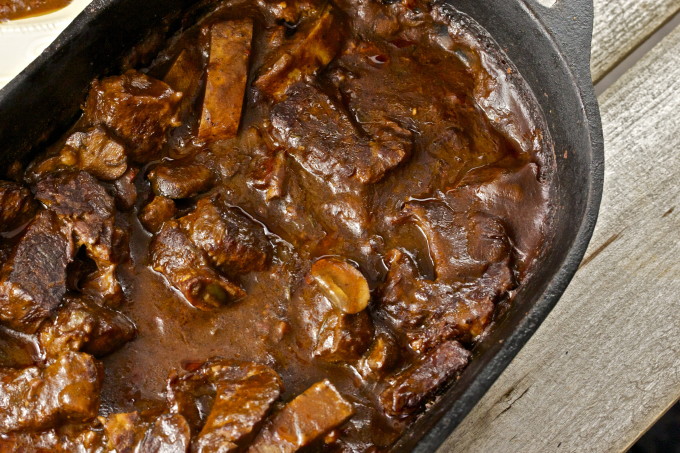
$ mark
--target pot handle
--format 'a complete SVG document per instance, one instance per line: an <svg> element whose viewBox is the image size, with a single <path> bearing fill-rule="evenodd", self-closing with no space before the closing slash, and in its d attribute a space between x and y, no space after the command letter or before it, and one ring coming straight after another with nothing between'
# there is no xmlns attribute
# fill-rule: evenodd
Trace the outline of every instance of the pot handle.
<svg viewBox="0 0 680 453"><path fill-rule="evenodd" d="M594 19L594 11L593 0L526 0L527 6L544 25L567 58L568 63L577 76L584 78L587 83L591 81L590 63L592 38Z"/></svg>

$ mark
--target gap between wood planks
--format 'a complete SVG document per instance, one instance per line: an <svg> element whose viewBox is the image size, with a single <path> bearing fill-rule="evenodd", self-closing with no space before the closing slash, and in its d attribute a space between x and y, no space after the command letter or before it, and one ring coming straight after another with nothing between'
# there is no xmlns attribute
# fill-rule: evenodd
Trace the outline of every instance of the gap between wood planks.
<svg viewBox="0 0 680 453"><path fill-rule="evenodd" d="M595 83L595 93L598 97L603 93L640 60L657 44L661 41L676 28L680 26L680 13L676 13L658 28L646 39L642 42L609 70L600 80Z"/></svg>

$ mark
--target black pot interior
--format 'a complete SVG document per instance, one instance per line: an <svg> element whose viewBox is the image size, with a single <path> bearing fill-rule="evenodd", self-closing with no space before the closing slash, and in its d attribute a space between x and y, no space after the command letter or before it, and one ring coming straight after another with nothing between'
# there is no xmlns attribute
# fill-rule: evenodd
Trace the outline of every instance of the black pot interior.
<svg viewBox="0 0 680 453"><path fill-rule="evenodd" d="M445 439L470 410L516 354L557 301L580 261L590 235L599 199L598 176L593 170L593 160L598 158L580 88L550 35L521 0L510 1L448 0L449 4L472 17L491 34L528 83L544 113L555 148L555 174L552 196L555 208L552 237L543 256L536 265L534 274L518 294L515 302L488 338L475 349L476 357L461 377L409 430L395 447L394 451L432 451ZM96 0L65 33L31 66L0 92L0 141L3 145L0 163L4 168L17 158L27 159L40 150L39 143L45 143L64 132L73 123L93 78L118 71L130 49L163 23L162 31L171 33L183 24L179 13L195 3L189 0Z"/></svg>

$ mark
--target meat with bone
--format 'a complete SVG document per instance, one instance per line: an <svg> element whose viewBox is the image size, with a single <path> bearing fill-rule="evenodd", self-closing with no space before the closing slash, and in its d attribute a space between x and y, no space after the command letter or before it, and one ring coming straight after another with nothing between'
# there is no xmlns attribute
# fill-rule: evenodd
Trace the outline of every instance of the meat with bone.
<svg viewBox="0 0 680 453"><path fill-rule="evenodd" d="M171 284L178 289L191 304L200 309L207 310L214 309L244 296L245 292L239 286L220 275L209 265L201 250L194 246L176 221L168 221L154 237L150 245L151 262L154 269L164 275Z"/></svg>
<svg viewBox="0 0 680 453"><path fill-rule="evenodd" d="M34 366L21 369L0 368L0 434L21 430L42 430L52 428L65 421L76 422L94 418L98 413L102 375L101 366L90 354L67 352L57 358L45 368Z"/></svg>

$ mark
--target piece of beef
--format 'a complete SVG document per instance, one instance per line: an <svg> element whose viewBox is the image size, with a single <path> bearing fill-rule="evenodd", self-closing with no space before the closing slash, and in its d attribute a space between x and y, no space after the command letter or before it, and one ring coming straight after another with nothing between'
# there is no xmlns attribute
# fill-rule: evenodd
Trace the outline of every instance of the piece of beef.
<svg viewBox="0 0 680 453"><path fill-rule="evenodd" d="M116 207L122 211L129 211L134 207L137 201L138 193L134 181L140 171L134 167L129 167L127 171L120 177L113 182L113 193L115 200Z"/></svg>
<svg viewBox="0 0 680 453"><path fill-rule="evenodd" d="M168 396L173 409L185 417L196 435L192 448L193 452L234 451L249 439L269 411L271 406L279 397L282 387L281 377L270 367L254 363L220 359L211 359L193 370L172 375L168 383Z"/></svg>
<svg viewBox="0 0 680 453"><path fill-rule="evenodd" d="M136 328L133 322L120 312L100 305L92 298L84 296L77 297L66 296L63 305L54 317L44 324L38 333L41 346L48 358L54 357L69 351L82 351L100 357L107 355L135 337L136 333Z"/></svg>
<svg viewBox="0 0 680 453"><path fill-rule="evenodd" d="M181 119L190 114L200 88L203 71L203 59L200 54L203 49L198 44L188 48L184 48L177 57L164 77L165 82L176 91L183 94L179 111L179 115Z"/></svg>
<svg viewBox="0 0 680 453"><path fill-rule="evenodd" d="M159 158L162 147L166 142L168 129L180 125L176 117L182 95L176 92L165 83L133 70L129 70L125 74L94 81L84 107L85 118L91 125L104 125L129 145L129 157L134 161L144 163Z"/></svg>
<svg viewBox="0 0 680 453"><path fill-rule="evenodd" d="M214 182L214 176L211 170L201 164L190 161L189 162L179 161L168 161L160 164L155 167L148 173L147 177L151 183L152 188L155 194L161 196L173 199L180 199L192 197L210 189Z"/></svg>
<svg viewBox="0 0 680 453"><path fill-rule="evenodd" d="M470 352L464 348L456 340L442 343L404 371L397 375L394 379L380 395L379 400L385 412L390 416L399 417L407 415L423 409L425 402L443 385L465 368L471 356Z"/></svg>
<svg viewBox="0 0 680 453"><path fill-rule="evenodd" d="M339 103L315 87L305 84L297 84L290 91L289 98L272 108L272 123L274 135L288 146L288 151L306 171L323 180L332 182L340 187L347 186L349 180L355 180L363 184L374 183L382 179L386 174L409 156L412 148L412 137L408 131L399 129L376 137L371 136L355 125Z"/></svg>
<svg viewBox="0 0 680 453"><path fill-rule="evenodd" d="M72 237L72 230L53 213L48 211L41 211L23 232L9 257L0 267L0 320L9 327L20 332L31 333L35 332L42 321L54 311L61 302L62 297L66 292L67 265L72 261L75 255L75 248Z"/></svg>
<svg viewBox="0 0 680 453"><path fill-rule="evenodd" d="M61 159L63 163L88 172L100 180L111 181L121 177L128 169L126 150L123 144L112 136L101 126L94 126L84 131L73 133L66 141L64 147L61 151Z"/></svg>
<svg viewBox="0 0 680 453"><path fill-rule="evenodd" d="M346 400L328 380L324 380L314 385L288 403L281 411L274 415L272 419L260 432L248 450L252 452L293 452L310 444L331 430L340 426L353 415L354 409L351 403Z"/></svg>
<svg viewBox="0 0 680 453"><path fill-rule="evenodd" d="M160 413L151 411L144 413L135 412L127 413L120 413L109 415L103 422L103 430L106 437L108 450L117 452L164 453L188 453L190 442L190 429L185 419L180 414Z"/></svg>
<svg viewBox="0 0 680 453"><path fill-rule="evenodd" d="M296 83L316 73L330 62L336 55L341 44L341 32L343 25L329 6L319 18L308 18L299 27L295 34L270 56L261 69L257 78L254 83L255 87L276 101L280 101L284 99L290 87Z"/></svg>
<svg viewBox="0 0 680 453"><path fill-rule="evenodd" d="M480 278L461 284L456 284L438 280L432 281L421 276L412 258L402 251L396 249L389 252L386 258L389 270L382 288L379 308L380 312L403 337L412 349L422 353L449 339L455 339L468 343L473 342L483 333L492 320L496 301L504 295L515 284L512 274L506 263L491 263Z"/></svg>
<svg viewBox="0 0 680 453"><path fill-rule="evenodd" d="M99 406L99 395L103 373L101 365L89 354L69 352L58 357L49 365L42 369L34 366L21 369L0 369L0 434L20 430L42 430L51 428L65 421L80 421L94 418L97 414Z"/></svg>
<svg viewBox="0 0 680 453"><path fill-rule="evenodd" d="M213 309L244 296L244 291L237 285L220 275L211 268L201 251L194 246L176 221L167 221L153 239L150 245L150 255L153 268L165 276L171 284L177 288L191 304L200 309L207 310Z"/></svg>
<svg viewBox="0 0 680 453"><path fill-rule="evenodd" d="M157 233L165 222L174 218L176 214L177 210L175 203L172 199L161 196L155 196L152 200L141 209L138 216L141 223L148 232Z"/></svg>
<svg viewBox="0 0 680 453"><path fill-rule="evenodd" d="M503 236L510 238L516 259L516 266L521 279L528 266L542 249L541 244L543 240L545 228L549 221L549 212L547 208L548 187L539 180L539 170L536 164L530 163L513 162L507 165L497 165L479 168L469 172L453 187L445 193L445 202L455 210L469 212L472 221L469 230L468 248L471 255L487 254L501 256L509 248ZM484 253L480 248L491 248Z"/></svg>
<svg viewBox="0 0 680 453"><path fill-rule="evenodd" d="M503 223L500 219L479 212L455 211L442 201L431 200L429 201L413 201L406 204L403 213L409 219L415 222L427 238L430 254L433 260L436 278L442 282L455 283L463 283L481 277L491 262L508 262L511 249ZM483 250L479 247L489 249Z"/></svg>
<svg viewBox="0 0 680 453"><path fill-rule="evenodd" d="M300 351L312 358L333 363L350 363L358 360L371 343L374 330L370 314L365 310L352 314L346 313L336 307L310 273L305 279L304 283L293 295L290 312L292 321L295 327L293 331Z"/></svg>
<svg viewBox="0 0 680 453"><path fill-rule="evenodd" d="M228 207L217 197L199 199L194 211L178 220L179 224L193 243L207 254L212 264L227 274L239 274L254 271L264 270L271 262L272 254L272 247L267 238L266 233L262 225L249 218L236 208Z"/></svg>
<svg viewBox="0 0 680 453"><path fill-rule="evenodd" d="M55 428L39 432L25 431L7 433L0 437L0 451L16 453L109 453L106 448L106 440L103 432L97 421L89 423L73 423L63 424Z"/></svg>
<svg viewBox="0 0 680 453"><path fill-rule="evenodd" d="M106 299L117 302L123 297L122 290L116 276L116 265L128 256L127 234L114 224L115 200L100 183L89 173L81 171L76 173L70 172L49 175L35 186L35 196L52 211L59 215L61 219L72 227L77 246L84 246L88 256L97 264L98 271L90 278L90 287Z"/></svg>
<svg viewBox="0 0 680 453"><path fill-rule="evenodd" d="M235 136L238 130L244 98L247 79L253 29L252 20L229 21L217 23L210 26L210 52L207 75L204 103L199 128L198 137L207 141L212 141L231 138Z"/></svg>
<svg viewBox="0 0 680 453"><path fill-rule="evenodd" d="M30 220L35 213L37 206L30 191L26 188L18 183L7 181L0 181L0 232L7 232L13 230Z"/></svg>

